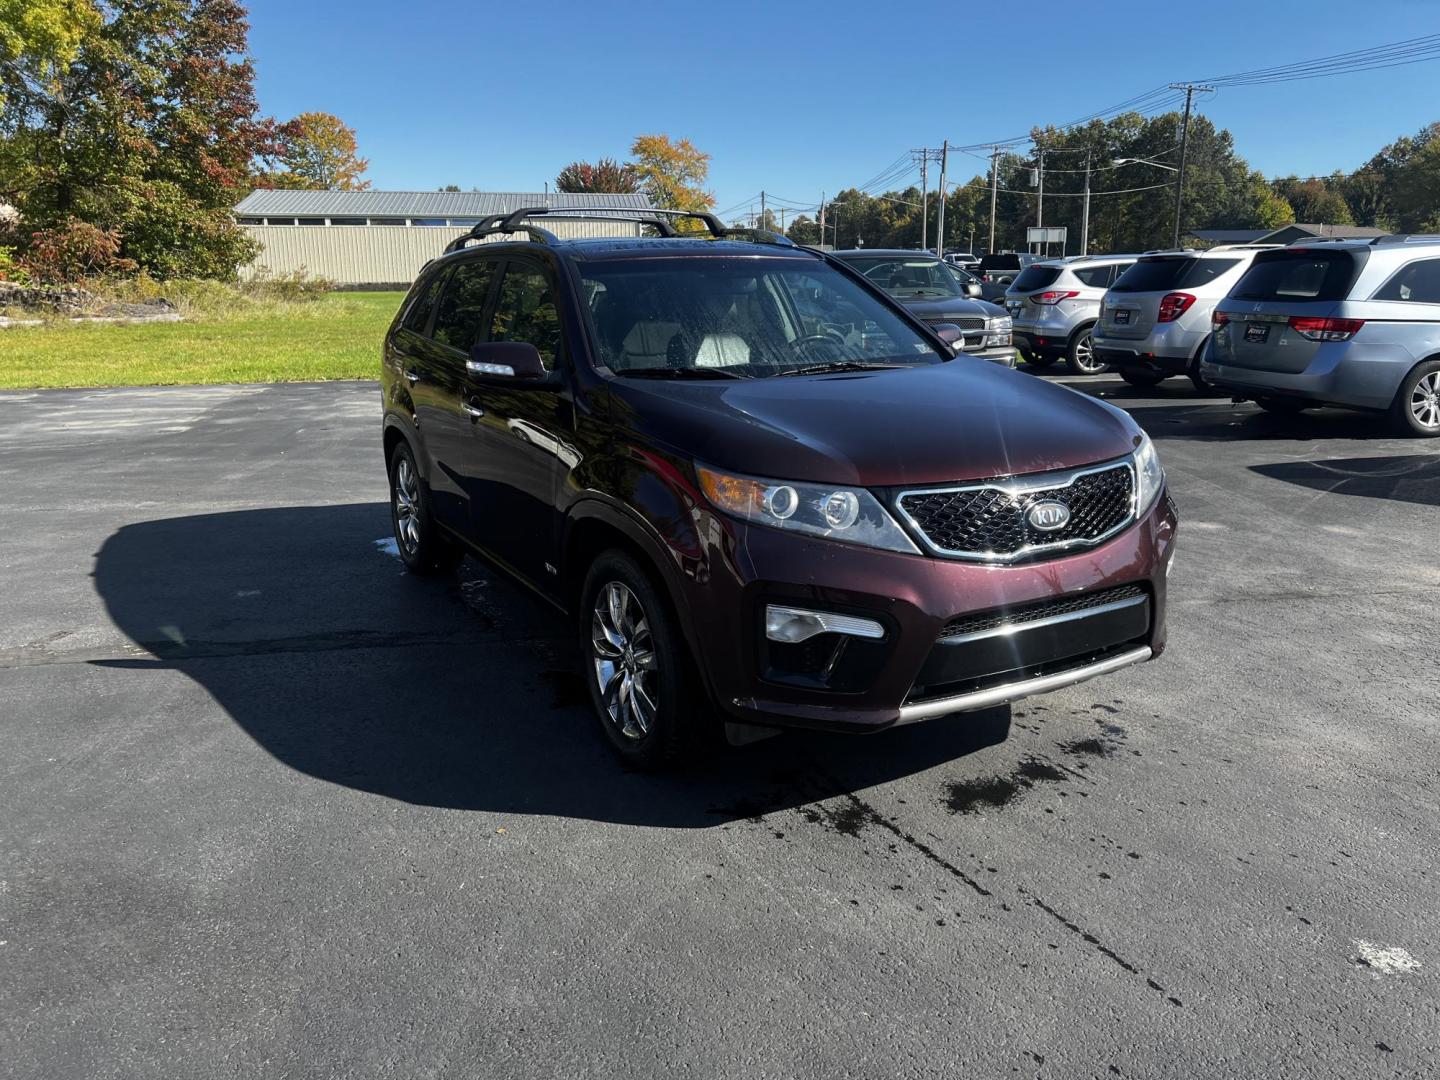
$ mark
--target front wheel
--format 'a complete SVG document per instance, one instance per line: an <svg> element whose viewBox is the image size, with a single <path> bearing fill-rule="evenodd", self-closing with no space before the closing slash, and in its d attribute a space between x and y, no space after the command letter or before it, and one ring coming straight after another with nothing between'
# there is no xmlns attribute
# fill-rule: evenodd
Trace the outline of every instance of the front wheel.
<svg viewBox="0 0 1440 1080"><path fill-rule="evenodd" d="M408 443L402 441L397 444L391 456L389 470L392 522L397 553L411 572L424 575L447 572L455 569L463 558L463 551L441 534L433 519L430 508L429 497Z"/></svg>
<svg viewBox="0 0 1440 1080"><path fill-rule="evenodd" d="M1398 434L1422 437L1440 437L1440 361L1432 360L1418 365L1402 383L1391 409L1392 425Z"/></svg>
<svg viewBox="0 0 1440 1080"><path fill-rule="evenodd" d="M703 719L683 641L664 601L649 575L629 554L613 549L599 556L590 568L582 594L579 633L588 690L603 729L612 746L630 765L651 771L681 761L694 748Z"/></svg>
<svg viewBox="0 0 1440 1080"><path fill-rule="evenodd" d="M1093 348L1091 328L1086 327L1075 334L1069 343L1067 350L1067 365L1072 373L1087 376L1100 374L1110 369L1109 365L1097 359Z"/></svg>

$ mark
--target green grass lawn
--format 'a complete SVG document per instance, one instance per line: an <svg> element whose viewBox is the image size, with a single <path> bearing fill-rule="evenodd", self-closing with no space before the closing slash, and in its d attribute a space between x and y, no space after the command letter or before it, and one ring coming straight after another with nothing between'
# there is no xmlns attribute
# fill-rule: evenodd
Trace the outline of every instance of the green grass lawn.
<svg viewBox="0 0 1440 1080"><path fill-rule="evenodd" d="M404 295L397 292L333 293L315 301L257 307L256 311L212 319L201 317L179 323L123 324L58 324L0 330L0 389L293 381L378 378L382 338Z"/></svg>

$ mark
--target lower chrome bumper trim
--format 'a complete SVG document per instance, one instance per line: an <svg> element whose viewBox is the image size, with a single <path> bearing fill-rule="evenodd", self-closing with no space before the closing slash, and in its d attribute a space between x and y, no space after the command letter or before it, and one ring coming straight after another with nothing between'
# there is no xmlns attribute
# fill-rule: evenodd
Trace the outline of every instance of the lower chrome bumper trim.
<svg viewBox="0 0 1440 1080"><path fill-rule="evenodd" d="M1151 658L1152 650L1147 646L1141 646L1085 666L1034 678L1005 684L965 694L906 705L901 708L899 724L911 723L954 713L984 709L1011 702L1033 695L1046 693L1104 675Z"/></svg>

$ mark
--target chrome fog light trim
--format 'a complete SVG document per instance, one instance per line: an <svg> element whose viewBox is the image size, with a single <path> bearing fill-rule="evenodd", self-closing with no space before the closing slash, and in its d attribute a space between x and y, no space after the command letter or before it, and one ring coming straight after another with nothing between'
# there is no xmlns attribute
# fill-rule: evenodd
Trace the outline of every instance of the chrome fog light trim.
<svg viewBox="0 0 1440 1080"><path fill-rule="evenodd" d="M799 643L823 633L834 633L868 639L883 639L884 627L875 620L827 612L776 605L766 605L766 637L770 640L783 643Z"/></svg>

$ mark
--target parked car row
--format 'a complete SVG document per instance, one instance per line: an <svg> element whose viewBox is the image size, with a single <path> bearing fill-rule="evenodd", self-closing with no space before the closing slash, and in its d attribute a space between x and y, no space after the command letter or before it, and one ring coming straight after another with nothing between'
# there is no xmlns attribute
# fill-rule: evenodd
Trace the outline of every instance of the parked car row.
<svg viewBox="0 0 1440 1080"><path fill-rule="evenodd" d="M1386 412L1399 432L1424 436L1440 436L1440 236L1401 236L1364 240L1304 240L1291 245L1224 245L1211 248L1049 260L1030 264L1011 283L1004 298L1014 324L1014 339L1031 366L1044 367L1063 357L1076 375L1114 370L1131 385L1151 388L1170 376L1186 375L1200 392L1221 388L1272 411L1296 412L1319 404Z"/></svg>

